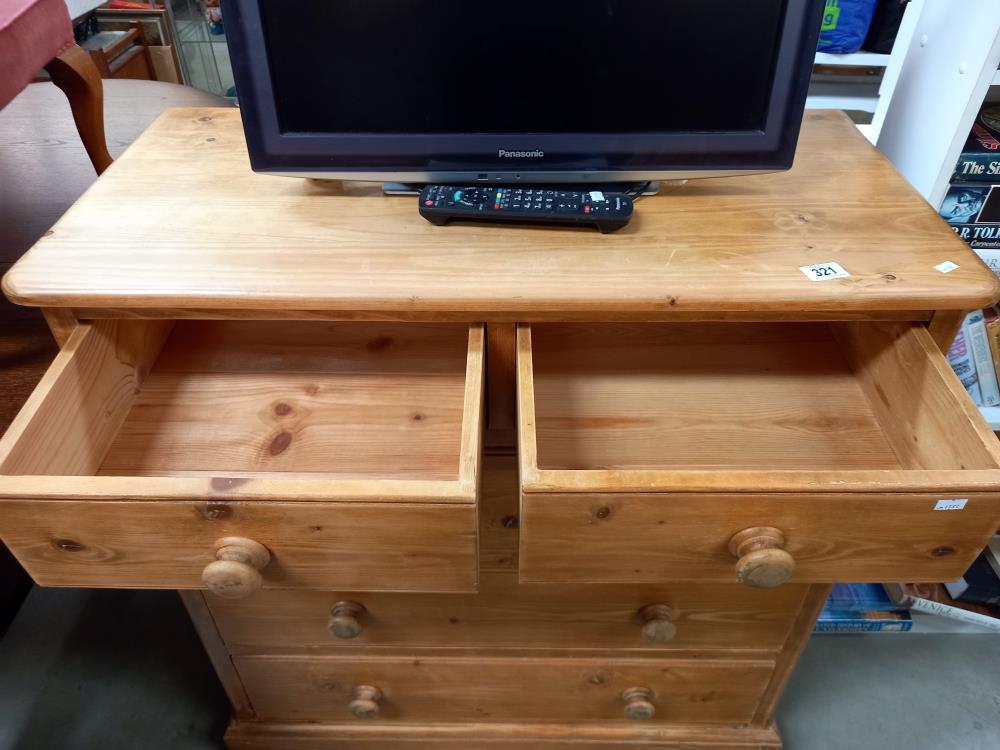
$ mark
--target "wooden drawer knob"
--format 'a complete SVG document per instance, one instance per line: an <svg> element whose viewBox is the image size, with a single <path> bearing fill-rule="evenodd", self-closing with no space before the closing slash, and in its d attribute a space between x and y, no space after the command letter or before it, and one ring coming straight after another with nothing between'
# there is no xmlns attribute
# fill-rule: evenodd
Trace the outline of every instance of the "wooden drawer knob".
<svg viewBox="0 0 1000 750"><path fill-rule="evenodd" d="M643 623L642 631L646 640L657 643L665 643L670 641L675 637L677 629L673 622L674 612L670 606L662 604L654 604L643 607L639 612L639 616Z"/></svg>
<svg viewBox="0 0 1000 750"><path fill-rule="evenodd" d="M335 637L341 639L353 639L360 635L363 628L359 620L366 612L365 607L359 603L351 601L341 601L334 604L331 609L328 630Z"/></svg>
<svg viewBox="0 0 1000 750"><path fill-rule="evenodd" d="M768 588L775 587L789 581L795 570L795 560L784 548L786 538L781 530L771 527L753 527L739 532L732 537L729 544L729 550L738 560L735 567L737 578L740 582L753 587Z"/></svg>
<svg viewBox="0 0 1000 750"><path fill-rule="evenodd" d="M266 547L250 539L235 537L225 537L214 542L216 560L208 564L203 571L202 580L206 587L214 594L223 598L236 599L248 597L262 587L262 577L260 572L270 561L271 556Z"/></svg>
<svg viewBox="0 0 1000 750"><path fill-rule="evenodd" d="M353 695L353 699L349 705L349 709L353 716L360 718L372 718L378 715L380 709L379 704L382 697L382 693L378 688L365 685L354 687Z"/></svg>
<svg viewBox="0 0 1000 750"><path fill-rule="evenodd" d="M624 691L622 695L622 699L625 703L624 713L625 717L630 720L645 721L654 718L656 711L654 704L652 703L653 695L652 690L642 687L633 687Z"/></svg>

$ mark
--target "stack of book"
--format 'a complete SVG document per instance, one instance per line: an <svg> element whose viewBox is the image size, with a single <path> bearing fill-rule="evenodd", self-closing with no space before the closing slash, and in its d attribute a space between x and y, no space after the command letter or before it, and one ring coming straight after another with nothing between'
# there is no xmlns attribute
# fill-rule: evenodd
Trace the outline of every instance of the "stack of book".
<svg viewBox="0 0 1000 750"><path fill-rule="evenodd" d="M855 584L836 584L815 625L814 632L821 633L839 632L840 633L908 631L912 628L912 622L906 604L893 603L883 586L876 584Z"/></svg>
<svg viewBox="0 0 1000 750"><path fill-rule="evenodd" d="M949 189L940 209L941 216L947 220L958 236L965 240L988 266L1000 277L1000 104L988 103L980 110L956 167ZM970 313L949 352L949 362L978 406L1000 406L1000 385L997 374L1000 370L1000 316L996 308Z"/></svg>
<svg viewBox="0 0 1000 750"><path fill-rule="evenodd" d="M948 359L953 369L977 406L1000 406L1000 381L997 374L1000 370L1000 312L995 308L975 311L967 315L960 330L948 351Z"/></svg>

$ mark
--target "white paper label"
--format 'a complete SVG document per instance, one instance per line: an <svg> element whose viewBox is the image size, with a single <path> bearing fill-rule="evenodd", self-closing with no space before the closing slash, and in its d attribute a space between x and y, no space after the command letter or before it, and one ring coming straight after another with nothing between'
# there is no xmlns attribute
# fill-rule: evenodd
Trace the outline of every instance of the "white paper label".
<svg viewBox="0 0 1000 750"><path fill-rule="evenodd" d="M812 281L821 281L833 279L849 277L851 275L841 266L835 262L830 262L826 263L818 264L800 267L800 271Z"/></svg>
<svg viewBox="0 0 1000 750"><path fill-rule="evenodd" d="M942 499L937 501L934 508L935 511L950 510L963 510L969 499L960 499L954 498L952 499Z"/></svg>
<svg viewBox="0 0 1000 750"><path fill-rule="evenodd" d="M959 268L959 265L951 261L945 261L933 267L941 273L948 273Z"/></svg>
<svg viewBox="0 0 1000 750"><path fill-rule="evenodd" d="M597 191L591 191L590 194L591 201L596 202L601 202L605 200L603 192Z"/></svg>

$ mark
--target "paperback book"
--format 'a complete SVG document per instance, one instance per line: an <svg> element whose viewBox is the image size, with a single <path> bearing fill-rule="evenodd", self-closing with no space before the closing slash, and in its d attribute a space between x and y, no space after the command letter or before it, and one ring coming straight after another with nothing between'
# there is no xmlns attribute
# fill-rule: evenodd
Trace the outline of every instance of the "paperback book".
<svg viewBox="0 0 1000 750"><path fill-rule="evenodd" d="M979 112L956 166L953 181L988 181L1000 182L1000 104L985 104Z"/></svg>
<svg viewBox="0 0 1000 750"><path fill-rule="evenodd" d="M971 346L969 341L968 322L968 316L955 337L947 354L947 358L953 370L975 403L979 406L983 405L977 370Z"/></svg>
<svg viewBox="0 0 1000 750"><path fill-rule="evenodd" d="M821 633L838 632L842 633L859 632L904 632L912 629L912 621L906 607L894 604L887 595L883 587L877 584L859 584L836 584L815 625L814 632Z"/></svg>
<svg viewBox="0 0 1000 750"><path fill-rule="evenodd" d="M980 405L989 406L1000 406L1000 386L990 346L983 310L976 310L968 314L963 329L966 333L975 367L978 380L981 401Z"/></svg>
<svg viewBox="0 0 1000 750"><path fill-rule="evenodd" d="M941 205L940 215L947 220L957 235L975 249L984 248L1000 248L1000 185L964 183L952 183Z"/></svg>

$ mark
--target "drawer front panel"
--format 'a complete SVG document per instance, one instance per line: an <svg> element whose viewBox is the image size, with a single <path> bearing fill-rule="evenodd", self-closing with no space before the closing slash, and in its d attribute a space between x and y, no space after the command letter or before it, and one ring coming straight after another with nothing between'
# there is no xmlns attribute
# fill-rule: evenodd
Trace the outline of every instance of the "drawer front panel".
<svg viewBox="0 0 1000 750"><path fill-rule="evenodd" d="M625 718L624 692L634 688L646 689L657 721L749 723L774 668L773 662L760 660L606 659L543 659L447 657L421 658L370 657L364 658L316 657L236 657L235 662L256 712L263 720L357 722L369 721L557 721L633 723ZM363 685L380 691L376 715L357 719L351 705Z"/></svg>
<svg viewBox="0 0 1000 750"><path fill-rule="evenodd" d="M100 320L78 326L0 442L0 535L38 582L46 585L160 588L208 588L221 596L248 596L261 587L444 592L475 592L477 575L477 505L481 448L484 339L483 325L286 321L194 321Z"/></svg>
<svg viewBox="0 0 1000 750"><path fill-rule="evenodd" d="M734 582L737 559L729 548L731 538L746 528L771 527L785 535L784 549L795 560L792 581L810 582L861 581L938 581L959 578L983 548L1000 521L996 496L968 496L964 510L935 511L940 496L883 494L790 496L611 493L601 494L524 493L520 534L520 577L526 582L653 582L667 578Z"/></svg>
<svg viewBox="0 0 1000 750"><path fill-rule="evenodd" d="M467 649L471 648L629 650L729 649L778 650L786 637L807 588L793 585L765 591L730 585L681 584L636 586L604 585L519 585L515 574L482 574L477 595L380 594L376 593L269 591L241 601L210 599L213 616L228 647L235 653L261 653L302 649L336 652L398 648ZM364 608L348 614L348 632L331 625L331 611L338 602L352 602ZM669 610L652 610L655 605L667 606Z"/></svg>
<svg viewBox="0 0 1000 750"><path fill-rule="evenodd" d="M272 558L262 570L263 587L352 590L476 591L476 506L454 504L225 502L53 501L25 501L0 502L0 530L3 540L39 584L57 586L183 589L202 588L202 570L215 559L214 542L223 537L246 537L266 546Z"/></svg>
<svg viewBox="0 0 1000 750"><path fill-rule="evenodd" d="M524 325L517 330L521 490L519 573L524 582L652 582L668 580L736 581L764 587L789 582L950 580L961 575L1000 523L1000 446L925 328L914 324L857 322L789 324ZM939 500L962 499L962 509L940 511Z"/></svg>
<svg viewBox="0 0 1000 750"><path fill-rule="evenodd" d="M239 721L231 724L225 738L228 750L329 750L336 748L359 750L464 750L483 748L497 750L622 750L626 748L652 750L781 750L782 744L775 727L762 728L747 726L661 724L566 724L488 723L399 725L392 722L359 722L335 724L244 722Z"/></svg>

